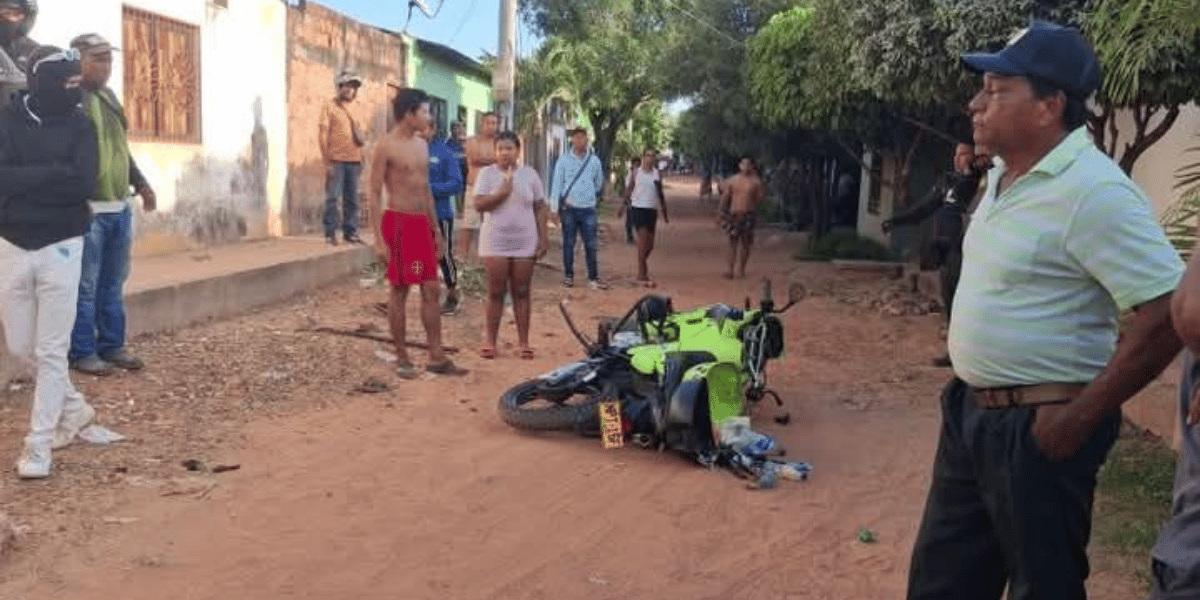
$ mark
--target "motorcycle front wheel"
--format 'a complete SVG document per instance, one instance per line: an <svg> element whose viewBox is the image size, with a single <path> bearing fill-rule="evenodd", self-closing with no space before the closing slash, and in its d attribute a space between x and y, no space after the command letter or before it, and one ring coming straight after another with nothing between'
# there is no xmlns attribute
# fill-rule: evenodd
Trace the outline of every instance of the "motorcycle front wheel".
<svg viewBox="0 0 1200 600"><path fill-rule="evenodd" d="M514 428L533 431L568 431L587 434L598 432L600 428L597 406L601 398L599 391L589 386L556 387L539 378L518 384L505 392L499 400L499 412L503 421Z"/></svg>

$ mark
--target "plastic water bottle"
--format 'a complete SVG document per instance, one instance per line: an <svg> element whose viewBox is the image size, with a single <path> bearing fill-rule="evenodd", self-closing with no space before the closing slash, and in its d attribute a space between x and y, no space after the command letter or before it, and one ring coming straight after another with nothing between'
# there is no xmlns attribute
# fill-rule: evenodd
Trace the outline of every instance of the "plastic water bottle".
<svg viewBox="0 0 1200 600"><path fill-rule="evenodd" d="M791 463L777 463L775 470L779 477L794 481L805 481L812 470L812 466L808 463L796 462Z"/></svg>

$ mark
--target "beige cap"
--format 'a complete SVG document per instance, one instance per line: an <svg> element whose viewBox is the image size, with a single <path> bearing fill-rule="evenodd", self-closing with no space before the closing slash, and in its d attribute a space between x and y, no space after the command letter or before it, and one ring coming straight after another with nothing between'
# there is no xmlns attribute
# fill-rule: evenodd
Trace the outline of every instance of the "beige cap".
<svg viewBox="0 0 1200 600"><path fill-rule="evenodd" d="M70 46L76 48L85 53L121 51L120 49L114 46L103 37L95 33L86 33L78 36L71 41Z"/></svg>

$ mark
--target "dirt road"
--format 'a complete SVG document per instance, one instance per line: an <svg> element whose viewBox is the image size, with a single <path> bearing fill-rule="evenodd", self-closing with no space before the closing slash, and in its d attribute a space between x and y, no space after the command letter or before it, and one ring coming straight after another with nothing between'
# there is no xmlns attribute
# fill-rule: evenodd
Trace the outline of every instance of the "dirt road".
<svg viewBox="0 0 1200 600"><path fill-rule="evenodd" d="M509 347L493 362L474 358L482 335L480 303L446 322L448 342L464 349L456 358L473 372L462 380L438 378L402 384L378 355L382 344L300 331L315 324L345 327L384 322L370 308L384 293L348 284L238 319L140 340L152 366L143 374L82 383L107 423L137 440L111 448L78 447L56 454L56 476L47 482L19 483L8 474L0 478L0 508L32 528L24 547L0 569L0 598L77 600L468 599L596 598L745 599L896 599L904 593L909 552L922 507L938 421L935 397L948 372L925 366L939 351L938 316L884 318L860 302L888 283L873 275L850 275L789 259L796 239L764 230L746 282L720 279L723 244L705 207L682 198L697 188L689 181L686 188L672 186L675 222L661 228L651 271L678 308L720 301L740 303L762 275L805 281L813 296L786 316L788 352L769 374L793 414L791 426L759 423L760 430L779 436L793 458L815 464L811 480L753 492L731 475L637 448L603 451L598 440L518 434L497 420L494 402L504 388L576 356L579 350L562 325L554 303L564 295L555 271L541 270L536 284L534 334L539 359L521 362ZM619 239L605 245L601 269L616 283L610 292L571 291L576 317L618 314L643 292L632 285L634 251ZM28 390L0 398L0 459L16 455ZM1127 580L1101 570L1092 577L1093 599L1138 597ZM190 458L242 467L216 475L188 474L179 463ZM372 396L350 391L370 376L389 382L395 390ZM858 542L863 527L876 531L877 543ZM507 322L503 340L515 338Z"/></svg>

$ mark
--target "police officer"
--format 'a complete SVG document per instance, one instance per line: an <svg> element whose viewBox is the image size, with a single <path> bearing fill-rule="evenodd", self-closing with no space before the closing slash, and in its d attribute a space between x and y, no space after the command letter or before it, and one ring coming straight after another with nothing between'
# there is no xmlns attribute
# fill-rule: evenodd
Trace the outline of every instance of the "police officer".
<svg viewBox="0 0 1200 600"><path fill-rule="evenodd" d="M882 223L883 232L888 232L896 225L905 225L918 223L932 216L937 216L932 252L934 264L939 271L944 314L948 322L961 264L961 245L966 223L978 195L983 177L991 166L990 159L984 147L961 143L956 146L954 161L955 170L944 177L923 200ZM949 354L933 360L933 365L941 367L950 367Z"/></svg>

